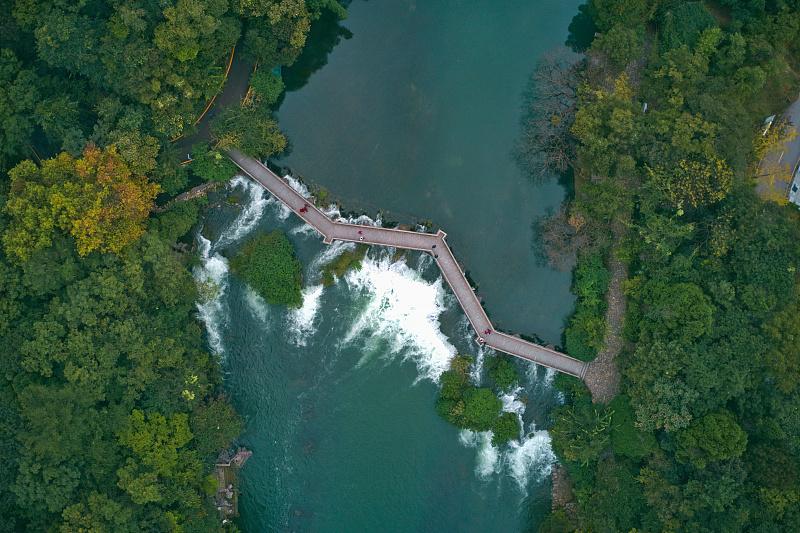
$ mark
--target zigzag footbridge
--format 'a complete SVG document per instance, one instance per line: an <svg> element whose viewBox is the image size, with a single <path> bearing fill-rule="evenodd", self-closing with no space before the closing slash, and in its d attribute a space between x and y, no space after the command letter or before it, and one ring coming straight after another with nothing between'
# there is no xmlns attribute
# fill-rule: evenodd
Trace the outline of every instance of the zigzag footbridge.
<svg viewBox="0 0 800 533"><path fill-rule="evenodd" d="M426 252L432 255L476 333L479 343L516 357L540 364L583 380L586 376L589 364L549 348L495 330L473 289L456 260L445 239L446 233L440 230L435 234L338 222L332 220L262 163L235 150L230 150L227 155L243 172L260 184L320 234L326 244L342 241L375 245Z"/></svg>

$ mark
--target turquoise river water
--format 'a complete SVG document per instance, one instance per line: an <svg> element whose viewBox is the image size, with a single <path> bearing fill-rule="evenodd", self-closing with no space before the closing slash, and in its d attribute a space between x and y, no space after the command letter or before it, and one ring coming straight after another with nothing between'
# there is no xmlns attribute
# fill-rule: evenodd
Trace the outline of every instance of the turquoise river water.
<svg viewBox="0 0 800 533"><path fill-rule="evenodd" d="M214 298L197 304L211 347L222 359L228 393L247 423L241 442L255 453L241 473L240 523L244 531L384 532L439 531L524 531L534 528L549 507L549 472L554 459L546 429L550 412L560 399L551 387L552 371L519 362L524 386L503 397L504 409L518 413L524 428L519 442L499 449L490 446L491 435L460 431L439 419L434 408L438 377L456 352L476 355L479 362L493 354L480 351L455 300L429 257L411 252L398 258L391 250L371 249L362 267L324 289L320 283L319 267L349 246L324 246L317 235L257 186L238 176L220 198L235 197L239 202L223 202L209 211L196 238L204 257L195 277L218 285ZM497 327L558 343L573 300L569 292L570 275L538 264L533 250L535 219L560 204L565 192L555 179L536 186L515 166L511 151L519 130L521 97L538 56L563 42L578 1L370 1L356 0L349 5L349 18L340 25L324 19L313 31L308 54L284 75L289 89L277 116L293 147L279 163L306 182L326 187L348 212L365 213L364 223L430 221L444 228L457 256L468 269ZM227 260L248 237L277 228L288 233L304 265L304 305L295 311L268 305L228 272ZM347 216L330 207L332 216Z"/></svg>

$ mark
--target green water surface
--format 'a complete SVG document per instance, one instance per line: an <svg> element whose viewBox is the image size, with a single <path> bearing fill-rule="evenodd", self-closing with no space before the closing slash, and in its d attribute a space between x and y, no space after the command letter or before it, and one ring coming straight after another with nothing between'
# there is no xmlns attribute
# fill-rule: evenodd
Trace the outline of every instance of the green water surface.
<svg viewBox="0 0 800 533"><path fill-rule="evenodd" d="M494 472L480 472L480 449L462 444L458 430L440 420L433 409L437 388L423 364L443 351L437 342L423 343L437 332L448 350L476 354L465 319L446 288L437 288L438 270L416 254L407 255L393 274L388 252L372 250L361 280L342 280L321 292L311 325L298 335L296 316L284 309L254 304L245 287L229 275L217 320L228 393L247 424L241 441L255 453L241 473L240 525L244 531L386 532L397 531L523 531L535 527L550 505L544 448L522 479L512 468L516 455L500 449ZM518 133L521 97L538 56L563 42L578 1L355 1L349 7L349 17L338 30L318 33L322 49L339 37L330 54L313 58L285 75L294 89L287 94L277 115L292 144L291 154L279 162L308 181L326 187L346 209L406 222L428 219L445 229L456 254L478 285L490 315L499 327L558 343L573 300L569 292L570 276L537 264L533 249L535 219L561 202L565 191L555 180L534 186L517 167L510 153ZM293 217L284 218L275 204L268 206L250 235L277 228L287 231L306 267L304 285L308 289L318 284L317 264L326 247ZM520 363L526 389L517 395L528 404L524 416L526 433L546 427L548 413L558 400L543 370ZM231 206L211 212L202 231L214 241L242 212ZM221 254L234 254L242 240L218 246Z"/></svg>
<svg viewBox="0 0 800 533"><path fill-rule="evenodd" d="M448 240L479 289L491 318L499 328L519 333L535 334L549 342L559 343L565 317L574 305L568 290L570 276L538 264L532 249L535 219L562 200L563 188L554 180L535 188L510 154L518 136L523 93L536 62L543 53L563 44L579 2L572 0L504 0L356 1L351 4L345 25L353 34L339 43L323 68L315 72L303 89L287 94L277 117L291 142L292 153L281 161L309 181L324 186L350 210L386 211L389 218L409 222L430 220L447 231Z"/></svg>

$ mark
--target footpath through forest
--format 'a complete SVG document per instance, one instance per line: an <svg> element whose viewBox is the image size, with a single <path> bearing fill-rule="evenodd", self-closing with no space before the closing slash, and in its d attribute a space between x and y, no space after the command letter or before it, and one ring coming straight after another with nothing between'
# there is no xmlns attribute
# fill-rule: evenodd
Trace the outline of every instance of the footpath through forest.
<svg viewBox="0 0 800 533"><path fill-rule="evenodd" d="M611 276L606 296L607 303L606 316L606 329L604 339L604 345L590 365L585 376L585 381L592 394L592 400L596 403L609 403L619 391L620 375L616 359L623 347L622 331L626 307L626 302L622 287L623 282L627 279L627 269L625 263L616 256L616 252L613 249L609 255L609 267ZM624 230L618 222L612 229L615 243L621 243Z"/></svg>

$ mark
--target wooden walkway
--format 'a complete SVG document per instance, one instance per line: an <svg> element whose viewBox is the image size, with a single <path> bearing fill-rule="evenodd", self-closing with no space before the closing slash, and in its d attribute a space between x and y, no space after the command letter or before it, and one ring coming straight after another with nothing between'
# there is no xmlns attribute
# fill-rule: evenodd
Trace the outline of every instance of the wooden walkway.
<svg viewBox="0 0 800 533"><path fill-rule="evenodd" d="M258 182L302 219L320 233L327 245L336 240L423 251L432 254L444 277L454 293L477 335L479 342L505 353L546 366L581 379L585 377L588 364L564 354L510 335L496 331L445 240L446 233L440 230L435 234L354 224L335 222L260 162L235 150L230 150L227 155L246 174Z"/></svg>

